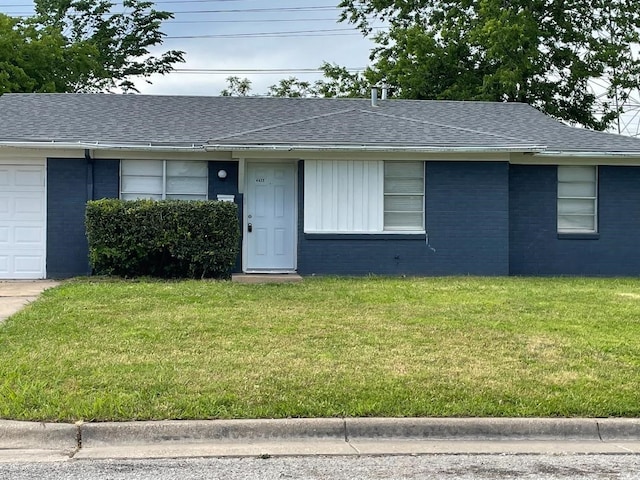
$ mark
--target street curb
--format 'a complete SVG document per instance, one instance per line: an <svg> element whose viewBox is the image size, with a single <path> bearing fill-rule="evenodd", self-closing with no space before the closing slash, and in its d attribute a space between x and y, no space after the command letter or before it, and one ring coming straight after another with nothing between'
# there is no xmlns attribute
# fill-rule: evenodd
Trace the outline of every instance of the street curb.
<svg viewBox="0 0 640 480"><path fill-rule="evenodd" d="M82 448L89 448L113 445L128 445L151 444L167 442L183 442L187 443L210 442L301 440L339 439L344 440L344 420L339 418L327 419L283 419L249 420L173 421L86 423L81 426Z"/></svg>
<svg viewBox="0 0 640 480"><path fill-rule="evenodd" d="M605 418L607 419L598 419L598 424L600 437L604 441L637 440L640 440L640 419Z"/></svg>
<svg viewBox="0 0 640 480"><path fill-rule="evenodd" d="M66 451L72 451L76 449L78 445L78 427L73 424L37 423L33 422L5 421L0 421L0 449L43 449Z"/></svg>
<svg viewBox="0 0 640 480"><path fill-rule="evenodd" d="M559 419L537 418L351 418L346 421L348 438L368 439L397 438L439 440L569 440L600 440L597 421L593 419ZM634 431L640 439L640 427ZM633 428L628 428L629 435L633 435Z"/></svg>
<svg viewBox="0 0 640 480"><path fill-rule="evenodd" d="M193 421L187 420L62 424L7 421L0 420L0 449L47 449L64 451L133 445L192 444L338 441L343 442L401 440L414 441L584 441L595 442L640 441L640 419L606 418L600 419L570 418L321 418L317 419L281 419Z"/></svg>

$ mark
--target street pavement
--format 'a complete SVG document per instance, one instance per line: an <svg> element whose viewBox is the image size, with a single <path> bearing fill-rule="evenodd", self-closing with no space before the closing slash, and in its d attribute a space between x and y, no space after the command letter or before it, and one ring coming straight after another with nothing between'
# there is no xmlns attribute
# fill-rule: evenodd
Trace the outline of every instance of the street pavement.
<svg viewBox="0 0 640 480"><path fill-rule="evenodd" d="M37 479L42 480L211 480L368 480L442 479L453 480L493 480L516 479L555 480L578 479L599 480L603 479L630 480L640 478L640 456L634 455L438 455L416 456L355 456L271 457L162 459L158 460L91 460L48 463L22 463L0 464L0 478L15 480Z"/></svg>

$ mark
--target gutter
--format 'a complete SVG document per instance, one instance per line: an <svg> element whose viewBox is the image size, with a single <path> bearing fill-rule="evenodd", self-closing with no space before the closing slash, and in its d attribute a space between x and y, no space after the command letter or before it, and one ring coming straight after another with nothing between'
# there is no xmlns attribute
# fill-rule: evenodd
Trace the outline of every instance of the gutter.
<svg viewBox="0 0 640 480"><path fill-rule="evenodd" d="M260 145L230 144L209 144L203 145L204 151L261 151L290 152L294 151L307 152L347 152L351 151L364 152L393 152L400 153L404 152L425 153L534 153L536 154L544 151L546 147L539 145L510 145L502 147L481 147L477 146L467 147L441 146L400 146L402 147L388 146L348 145Z"/></svg>
<svg viewBox="0 0 640 480"><path fill-rule="evenodd" d="M116 150L139 151L178 152L203 152L205 148L201 145L193 144L189 146L165 145L141 144L113 144L94 142L90 143L84 142L68 142L46 141L39 142L35 141L16 142L10 141L0 141L0 147L15 148L50 149L67 149L90 150Z"/></svg>
<svg viewBox="0 0 640 480"><path fill-rule="evenodd" d="M360 145L292 144L288 145L278 144L253 145L241 144L208 144L172 145L83 142L33 141L0 141L0 148L62 149L83 150L111 150L153 152L216 152L220 151L287 152L345 152L414 153L517 153L530 154L535 157L576 158L601 158L605 159L618 158L640 158L640 152L606 152L584 151L585 152L548 150L546 146L533 144L509 145L493 147L475 146L462 147L450 146L418 146Z"/></svg>
<svg viewBox="0 0 640 480"><path fill-rule="evenodd" d="M537 157L552 157L575 158L610 158L614 157L619 158L640 158L640 151L636 152L591 152L587 151L583 152L559 151L553 151L545 150L547 151L536 152L533 154Z"/></svg>

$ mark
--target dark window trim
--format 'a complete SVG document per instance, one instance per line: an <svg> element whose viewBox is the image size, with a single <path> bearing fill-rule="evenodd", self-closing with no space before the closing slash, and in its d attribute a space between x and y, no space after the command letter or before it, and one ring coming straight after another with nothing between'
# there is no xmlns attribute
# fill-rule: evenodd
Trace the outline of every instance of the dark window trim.
<svg viewBox="0 0 640 480"><path fill-rule="evenodd" d="M592 233L558 233L557 238L561 240L597 240L600 238L600 234L596 232Z"/></svg>
<svg viewBox="0 0 640 480"><path fill-rule="evenodd" d="M304 240L363 240L384 241L395 240L426 241L426 234L422 233L410 234L384 233L378 234L351 234L321 233L304 233Z"/></svg>

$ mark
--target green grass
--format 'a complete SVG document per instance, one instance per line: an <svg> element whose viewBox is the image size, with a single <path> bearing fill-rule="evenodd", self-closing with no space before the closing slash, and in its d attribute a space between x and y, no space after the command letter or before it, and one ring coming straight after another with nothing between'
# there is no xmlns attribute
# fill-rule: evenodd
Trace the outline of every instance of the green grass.
<svg viewBox="0 0 640 480"><path fill-rule="evenodd" d="M360 279L308 278L301 284L249 285L203 281L168 282L101 280L72 281L45 292L39 300L0 326L0 418L51 421L155 419L303 417L334 416L640 416L640 279L429 278L425 279L364 278Z"/></svg>

